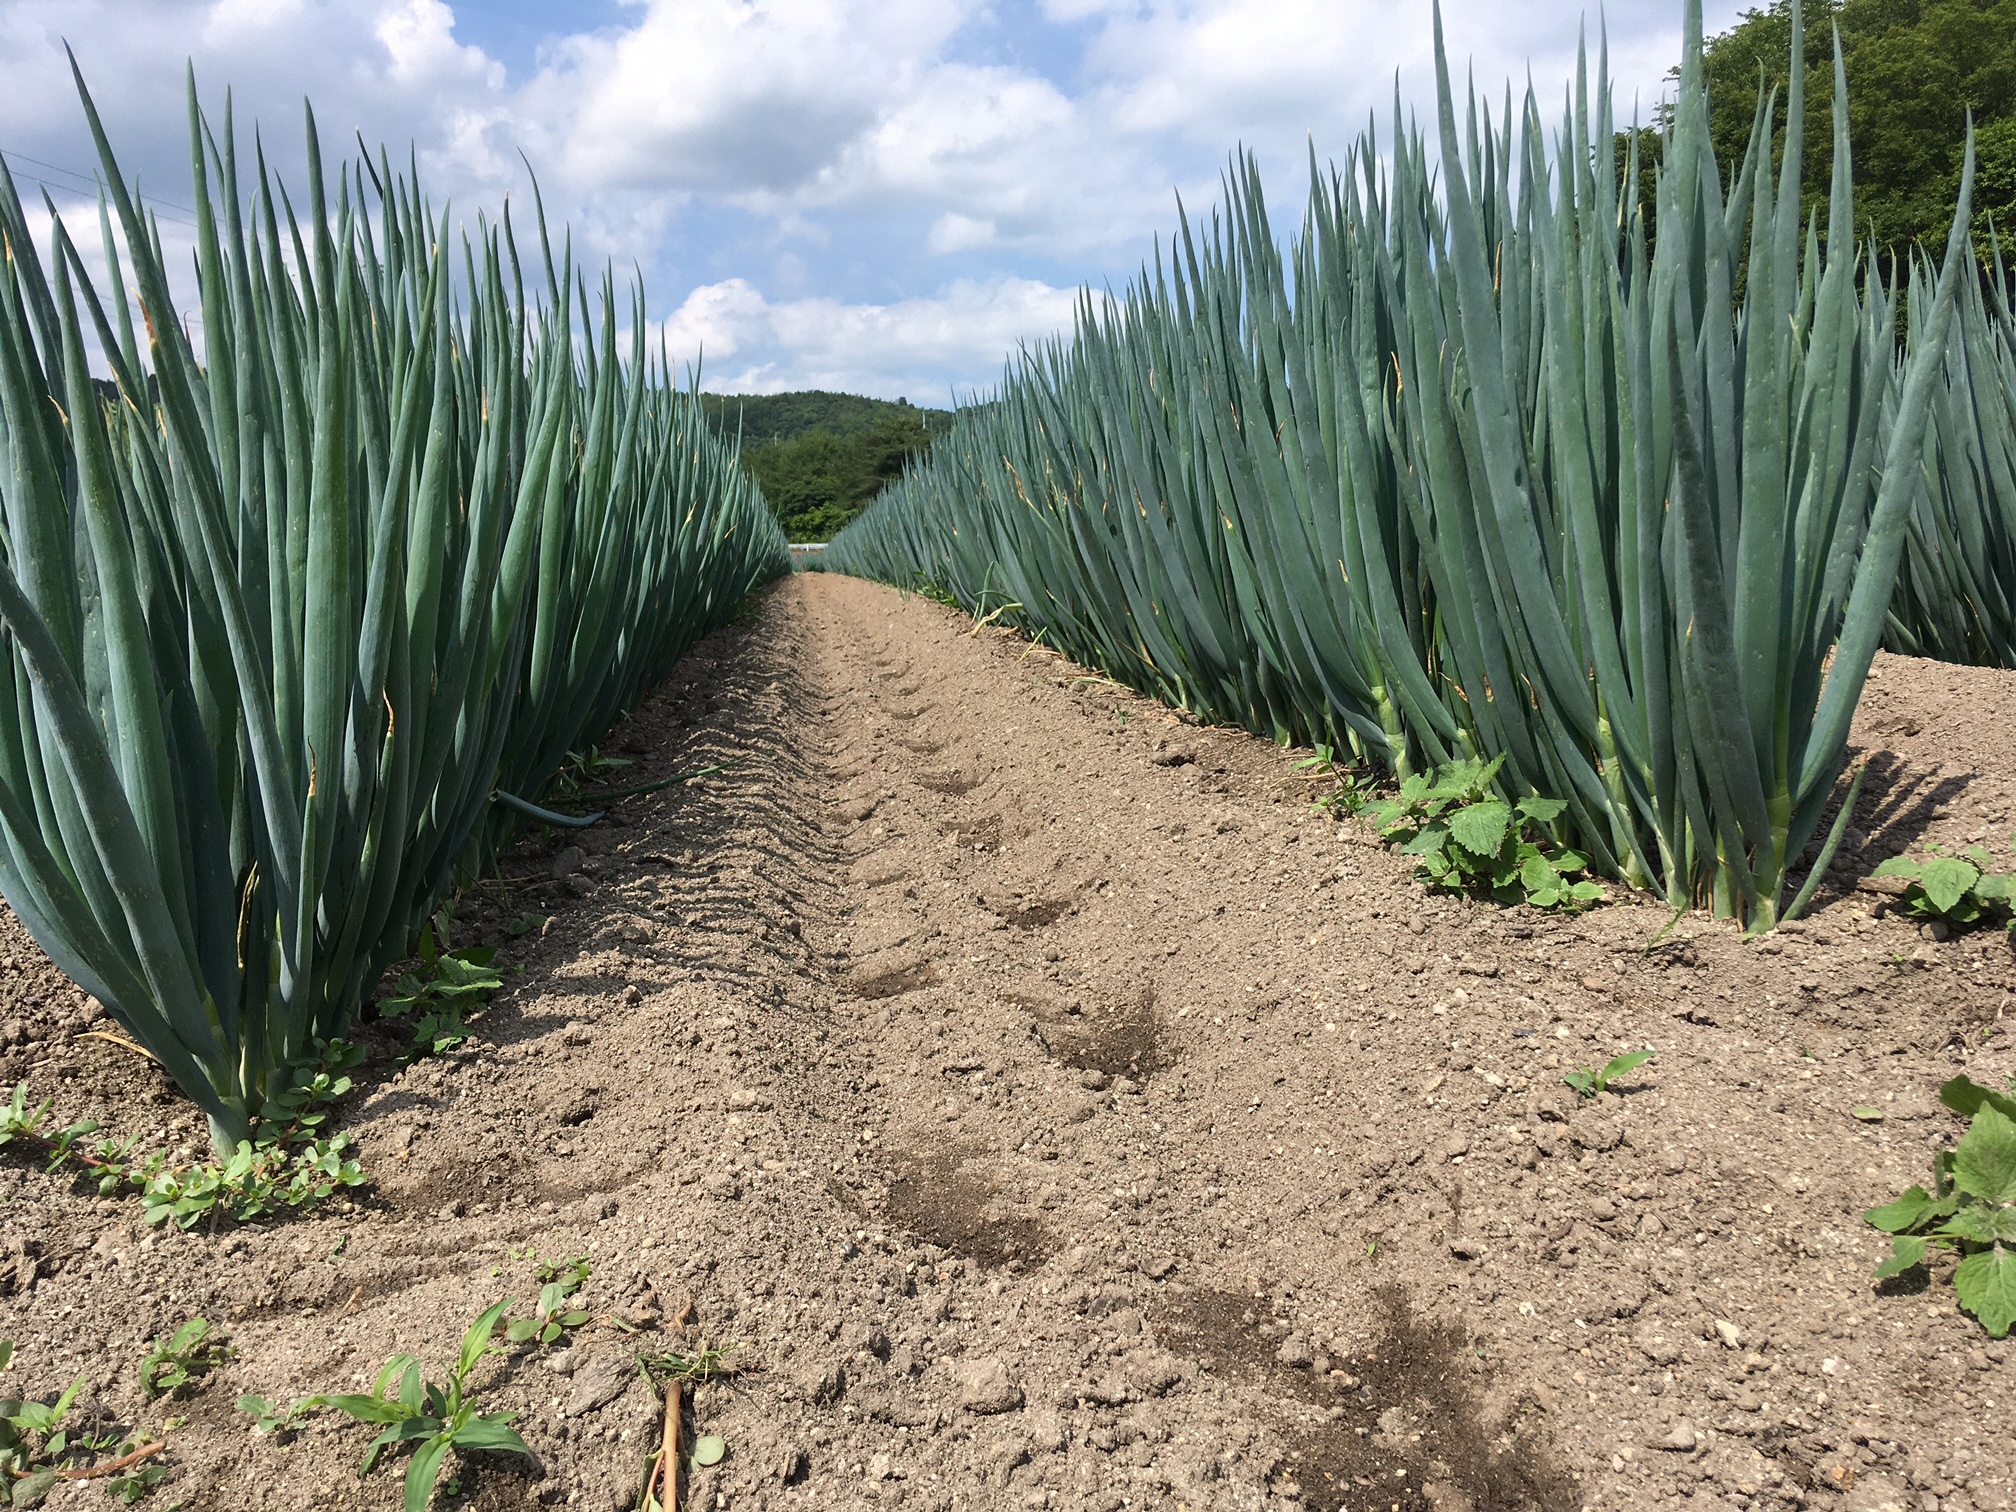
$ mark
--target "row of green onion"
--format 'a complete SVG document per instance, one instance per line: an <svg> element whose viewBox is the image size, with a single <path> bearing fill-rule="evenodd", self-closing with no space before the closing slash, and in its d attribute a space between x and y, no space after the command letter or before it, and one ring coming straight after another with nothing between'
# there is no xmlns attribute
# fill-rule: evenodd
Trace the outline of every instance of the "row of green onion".
<svg viewBox="0 0 2016 1512"><path fill-rule="evenodd" d="M1615 174L1607 58L1579 77L1551 134L1532 94L1495 112L1452 91L1437 12L1437 111L1430 135L1395 115L1388 154L1369 132L1338 170L1315 165L1300 234L1278 244L1251 161L1234 164L1219 214L1184 224L1170 250L1119 295L1083 296L1071 337L1022 353L998 391L831 544L828 567L901 584L926 583L1138 688L1284 740L1326 743L1399 776L1472 755L1497 759L1505 793L1565 799L1555 834L1610 875L1763 930L1806 904L1793 882L1843 779L1850 718L1882 638L1907 541L1938 535L1923 500L1926 456L1944 458L1974 409L2008 402L2008 321L1991 338L1966 236L1972 146L1951 242L1902 289L1856 246L1843 72L1836 53L1833 174L1824 221L1801 218L1804 65L1796 19L1788 99L1761 98L1744 160L1718 165L1709 139L1699 0L1688 0L1683 68L1647 220L1635 155ZM1974 477L1952 463L1934 509L1975 510ZM1980 393L1972 365L2000 365L2000 394Z"/></svg>
<svg viewBox="0 0 2016 1512"><path fill-rule="evenodd" d="M232 1147L317 1041L337 1035L457 879L509 824L495 795L534 798L567 754L633 705L679 654L788 563L785 541L760 494L649 345L641 294L622 302L605 276L597 319L565 245L556 257L541 215L531 296L510 215L460 235L382 155L344 164L330 183L309 117L306 198L298 209L263 161L241 163L228 105L216 132L189 90L197 305L188 321L174 304L158 228L123 177L80 77L106 189L88 232L56 214L42 246L0 165L0 628L0 889L38 942L156 1058ZM107 272L99 288L72 233L93 237Z"/></svg>

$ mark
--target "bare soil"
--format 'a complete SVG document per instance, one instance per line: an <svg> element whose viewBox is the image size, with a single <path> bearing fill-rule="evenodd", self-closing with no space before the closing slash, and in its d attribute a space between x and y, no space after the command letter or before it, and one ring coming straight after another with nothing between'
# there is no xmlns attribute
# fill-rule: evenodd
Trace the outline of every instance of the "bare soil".
<svg viewBox="0 0 2016 1512"><path fill-rule="evenodd" d="M727 761L729 771L620 806L582 836L525 840L460 915L519 967L462 1052L400 1069L391 1031L365 1027L377 1055L339 1113L374 1180L350 1209L214 1232L142 1232L136 1205L0 1154L0 1334L19 1346L8 1389L48 1394L82 1374L92 1406L123 1427L178 1417L156 1502L224 1511L398 1506L400 1463L358 1478L368 1430L325 1412L290 1439L252 1436L234 1399L356 1389L396 1350L441 1364L487 1302L536 1292L524 1253L591 1256L590 1323L562 1350L523 1349L478 1373L487 1406L513 1410L537 1457L465 1457L452 1507L629 1507L656 1424L631 1353L734 1345L735 1378L698 1389L688 1430L723 1436L726 1460L691 1475L684 1506L717 1508L1420 1509L1472 1512L1656 1507L1980 1512L2011 1506L2016 1356L1957 1310L1944 1277L1872 1284L1880 1244L1859 1213L1897 1194L1959 1130L1934 1093L1958 1069L1998 1084L2012 1074L2010 936L1931 940L1861 881L1877 860L1923 841L2006 843L2016 823L2016 676L1883 658L1855 733L1873 768L1851 836L1814 916L1761 941L1636 900L1565 918L1427 894L1361 824L1312 811L1296 753L1187 720L935 604L820 574L782 582L705 645L611 742L633 782ZM118 1132L194 1146L199 1123L147 1063L107 1040L10 918L0 948L0 1075ZM200 1312L229 1332L235 1357L169 1403L142 1404L136 1370L147 1339ZM1649 1044L1658 1057L1609 1096L1576 1099L1561 1072ZM88 1482L59 1490L51 1508L105 1505ZM503 927L529 910L552 922L516 940Z"/></svg>

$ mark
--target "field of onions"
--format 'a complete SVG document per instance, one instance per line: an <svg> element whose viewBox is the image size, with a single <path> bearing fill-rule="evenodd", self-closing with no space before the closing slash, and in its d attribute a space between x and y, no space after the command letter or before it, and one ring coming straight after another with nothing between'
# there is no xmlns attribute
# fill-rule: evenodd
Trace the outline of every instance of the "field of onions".
<svg viewBox="0 0 2016 1512"><path fill-rule="evenodd" d="M205 1110L217 1149L232 1152L345 1028L389 963L411 956L456 878L471 879L567 758L631 707L687 647L789 564L782 534L758 491L646 343L643 299L602 276L592 322L586 278L537 220L537 257L525 264L510 215L461 238L384 156L342 164L329 183L310 118L307 192L299 213L261 163L246 177L228 114L218 132L198 113L191 90L201 300L185 324L158 246L85 96L108 192L93 236L110 271L101 290L61 218L41 245L0 167L0 227L9 249L0 310L0 440L6 459L0 610L10 648L0 729L0 886L39 944Z"/></svg>
<svg viewBox="0 0 2016 1512"><path fill-rule="evenodd" d="M1849 723L1878 645L1956 661L2016 665L2016 329L2006 268L1978 269L1964 239L1972 157L1949 244L1894 260L1857 245L1843 76L1836 61L1834 174L1824 217L1801 217L1804 58L1794 50L1789 100L1761 100L1745 159L1718 164L1709 145L1699 5L1689 5L1684 69L1653 195L1634 152L1620 179L1607 171L1615 127L1604 59L1551 126L1533 96L1500 112L1452 93L1438 31L1440 98L1428 133L1396 117L1389 144L1367 135L1337 171L1313 170L1304 222L1284 253L1251 162L1233 164L1219 212L1181 227L1165 263L1117 296L1084 296L1072 336L1020 356L998 392L831 544L830 568L935 591L1179 706L1400 778L1477 758L1502 801L1537 800L1547 844L1589 869L1763 931L1804 908L1838 838ZM1781 108L1791 123L1774 173L1771 122Z"/></svg>
<svg viewBox="0 0 2016 1512"><path fill-rule="evenodd" d="M1734 164L1710 150L1699 0L1687 0L1685 59L1657 165L1623 159L1600 52L1559 120L1453 91L1437 15L1438 109L1313 174L1300 231L1278 239L1251 158L1136 284L1081 301L1071 335L1030 351L803 574L758 488L650 343L643 293L582 270L539 206L456 230L384 152L329 166L308 120L307 182L292 194L190 95L196 241L192 307L79 79L106 186L93 227L33 215L0 175L0 1504L246 1508L923 1509L1184 1507L1193 1512L1552 1512L1681 1504L1712 1512L1982 1512L2011 1506L2006 1401L2016 1369L2016 1102L2008 851L2016 792L2016 280L1969 243L1972 145L1948 244L1891 256L1858 244L1841 61L1825 212L1804 213L1802 54Z"/></svg>

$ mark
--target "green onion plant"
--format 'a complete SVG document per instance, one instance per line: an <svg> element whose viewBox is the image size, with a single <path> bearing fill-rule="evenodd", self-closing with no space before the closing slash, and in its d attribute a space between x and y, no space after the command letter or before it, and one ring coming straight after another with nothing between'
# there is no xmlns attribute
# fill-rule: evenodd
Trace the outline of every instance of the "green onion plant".
<svg viewBox="0 0 2016 1512"><path fill-rule="evenodd" d="M1892 650L1946 661L2016 669L2016 314L2012 314L2012 283L1998 242L1991 242L1993 262L1985 280L1961 279L1953 333L1941 379L1935 390L1924 458L1924 482L1912 509L1904 564L1892 602L1886 645ZM1920 264L1913 272L1921 286L1926 272Z"/></svg>
<svg viewBox="0 0 2016 1512"><path fill-rule="evenodd" d="M258 154L241 161L228 103L214 132L189 85L197 303L188 321L174 303L158 230L123 177L80 75L77 89L100 155L103 292L53 203L46 247L37 246L11 177L0 167L0 629L0 888L39 944L113 1015L208 1115L216 1144L234 1149L295 1065L337 1034L389 963L404 956L491 815L496 791L536 791L569 748L631 705L677 653L788 562L783 537L756 491L646 349L641 295L631 298L629 355L617 352L614 287L604 279L599 332L565 249L556 261L539 218L545 300L528 300L510 215L457 238L409 175L363 158L328 174L308 116L306 201L298 208Z"/></svg>
<svg viewBox="0 0 2016 1512"><path fill-rule="evenodd" d="M1453 92L1437 13L1438 100L1430 132L1395 114L1390 154L1368 132L1339 170L1315 166L1302 231L1285 250L1274 237L1251 159L1234 162L1219 215L1184 223L1172 248L1120 295L1082 299L1071 337L1023 353L999 389L831 544L829 568L942 590L970 609L1015 602L1006 618L1108 674L1219 720L1350 750L1399 776L1483 758L1508 802L1536 794L1561 801L1551 835L1608 874L1764 929L1807 900L1789 883L1843 777L1848 723L1883 631L1941 389L1949 390L1956 289L1970 281L1971 146L1952 240L1909 288L1910 342L1898 350L1899 289L1856 245L1843 71L1835 57L1834 168L1825 227L1801 221L1804 62L1796 19L1788 98L1761 97L1745 159L1720 165L1709 143L1699 0L1688 0L1681 77L1656 184L1656 239L1642 211L1636 158L1618 181L1605 54L1591 90L1586 60L1551 134L1532 94L1497 111Z"/></svg>

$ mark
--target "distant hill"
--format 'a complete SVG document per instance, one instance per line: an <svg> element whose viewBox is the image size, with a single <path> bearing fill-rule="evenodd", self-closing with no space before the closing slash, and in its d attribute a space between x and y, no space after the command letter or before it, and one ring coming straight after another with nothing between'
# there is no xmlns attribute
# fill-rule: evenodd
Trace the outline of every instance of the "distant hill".
<svg viewBox="0 0 2016 1512"><path fill-rule="evenodd" d="M901 475L905 462L952 428L953 413L867 397L819 391L753 396L701 394L704 409L722 434L732 437L740 430L744 467L757 480L792 541L825 541L862 511L883 486Z"/></svg>
<svg viewBox="0 0 2016 1512"><path fill-rule="evenodd" d="M765 395L700 395L704 410L727 434L734 435L738 422L746 442L786 441L819 429L841 437L861 434L892 418L920 421L933 436L949 430L954 418L950 411L926 409L911 405L906 399L890 401L849 394L814 390Z"/></svg>

